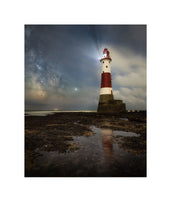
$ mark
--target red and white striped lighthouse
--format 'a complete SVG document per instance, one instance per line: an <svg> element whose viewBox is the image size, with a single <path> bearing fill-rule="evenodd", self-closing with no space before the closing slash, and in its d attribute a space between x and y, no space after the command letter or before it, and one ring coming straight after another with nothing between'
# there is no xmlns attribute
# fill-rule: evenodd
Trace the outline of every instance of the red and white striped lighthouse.
<svg viewBox="0 0 171 220"><path fill-rule="evenodd" d="M112 87L111 76L111 62L112 60L110 56L110 53L106 47L103 52L103 57L104 58L100 59L102 69L101 70L101 86L100 95L104 95L108 94L109 95L113 95Z"/></svg>
<svg viewBox="0 0 171 220"><path fill-rule="evenodd" d="M101 85L99 102L97 111L106 113L107 112L122 112L126 110L125 105L123 102L122 104L122 100L114 100L113 92L112 87L111 68L111 62L112 60L110 56L110 53L106 47L103 51L103 56L100 60L101 64Z"/></svg>

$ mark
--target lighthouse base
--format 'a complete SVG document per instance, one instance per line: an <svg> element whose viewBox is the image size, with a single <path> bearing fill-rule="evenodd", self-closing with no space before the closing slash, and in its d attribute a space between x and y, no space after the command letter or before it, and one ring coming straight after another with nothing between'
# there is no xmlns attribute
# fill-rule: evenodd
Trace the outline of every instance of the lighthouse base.
<svg viewBox="0 0 171 220"><path fill-rule="evenodd" d="M114 100L114 98L112 94L106 94L104 95L100 95L98 107L97 112L102 113L117 113L124 112L126 111L126 107L125 103L122 102L122 100Z"/></svg>

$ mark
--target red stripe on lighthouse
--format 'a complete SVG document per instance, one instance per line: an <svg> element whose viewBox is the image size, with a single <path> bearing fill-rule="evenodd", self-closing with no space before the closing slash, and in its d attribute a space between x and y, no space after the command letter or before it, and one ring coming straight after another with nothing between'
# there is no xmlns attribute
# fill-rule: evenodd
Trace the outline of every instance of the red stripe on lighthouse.
<svg viewBox="0 0 171 220"><path fill-rule="evenodd" d="M103 73L101 75L101 88L108 87L112 87L111 78L111 73L107 72Z"/></svg>

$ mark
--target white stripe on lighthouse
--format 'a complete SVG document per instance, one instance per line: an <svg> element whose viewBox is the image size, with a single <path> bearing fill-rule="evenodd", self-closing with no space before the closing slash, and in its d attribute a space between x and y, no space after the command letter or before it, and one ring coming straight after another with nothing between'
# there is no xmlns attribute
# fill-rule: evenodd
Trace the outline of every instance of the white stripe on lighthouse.
<svg viewBox="0 0 171 220"><path fill-rule="evenodd" d="M111 74L111 67L110 62L112 62L108 59L103 59L105 60L101 61L102 65L101 67L102 67L101 71L103 72L101 73L106 72L110 72Z"/></svg>
<svg viewBox="0 0 171 220"><path fill-rule="evenodd" d="M110 87L104 87L106 88L101 88L100 93L100 95L110 94L114 93L112 91L112 88Z"/></svg>

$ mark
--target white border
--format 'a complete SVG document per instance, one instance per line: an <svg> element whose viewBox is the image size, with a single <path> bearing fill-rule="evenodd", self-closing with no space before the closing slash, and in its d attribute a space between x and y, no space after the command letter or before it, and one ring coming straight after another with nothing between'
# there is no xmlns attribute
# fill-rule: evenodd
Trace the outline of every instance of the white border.
<svg viewBox="0 0 171 220"><path fill-rule="evenodd" d="M5 220L18 219L33 220L42 219L68 219L81 220L94 219L115 219L120 220L129 219L133 220L156 219L171 219L169 199L171 194L170 187L171 183L170 178L170 157L171 153L170 134L170 78L170 41L170 2L166 0L160 1L109 1L107 2L110 7L105 8L104 1L51 1L17 1L2 1L1 6L1 72L1 159L1 210L0 217ZM147 94L148 106L148 178L42 178L23 178L23 171L24 115L24 78L23 74L24 68L24 38L23 34L24 24L62 24L60 23L88 24L92 24L96 23L101 24L148 24L148 58L147 62L148 70L147 75L148 81Z"/></svg>

